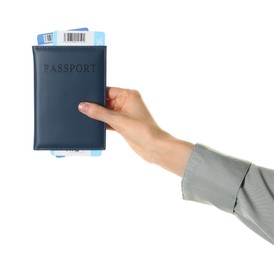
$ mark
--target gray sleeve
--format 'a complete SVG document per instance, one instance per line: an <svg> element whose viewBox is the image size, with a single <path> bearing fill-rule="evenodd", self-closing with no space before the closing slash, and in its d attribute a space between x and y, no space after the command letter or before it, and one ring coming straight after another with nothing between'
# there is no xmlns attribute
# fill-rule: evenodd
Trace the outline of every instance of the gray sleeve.
<svg viewBox="0 0 274 260"><path fill-rule="evenodd" d="M248 162L224 155L204 146L197 144L193 150L187 165L182 181L182 190L184 199L214 205L220 209L235 215L251 229L274 245L274 171L256 166Z"/></svg>

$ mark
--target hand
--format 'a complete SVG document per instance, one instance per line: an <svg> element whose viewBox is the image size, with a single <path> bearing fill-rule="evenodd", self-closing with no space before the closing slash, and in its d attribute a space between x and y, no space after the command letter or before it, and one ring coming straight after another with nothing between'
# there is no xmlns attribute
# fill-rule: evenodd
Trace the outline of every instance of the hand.
<svg viewBox="0 0 274 260"><path fill-rule="evenodd" d="M78 110L91 118L105 122L107 124L108 128L116 131L123 136L134 151L144 159L149 162L157 164L162 167L177 174L181 177L192 149L193 145L189 143L181 141L173 137L161 129L157 124L151 115L143 101L141 96L137 91L110 87L112 88L107 88L107 106L106 108L93 103L84 102L79 104Z"/></svg>

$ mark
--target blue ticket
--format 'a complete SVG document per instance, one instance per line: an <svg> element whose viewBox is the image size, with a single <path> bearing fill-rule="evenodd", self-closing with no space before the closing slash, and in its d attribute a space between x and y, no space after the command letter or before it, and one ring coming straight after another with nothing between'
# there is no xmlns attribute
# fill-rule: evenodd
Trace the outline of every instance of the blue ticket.
<svg viewBox="0 0 274 260"><path fill-rule="evenodd" d="M38 45L51 44L52 44L53 40L53 32L49 32L51 33L47 33L39 34L37 37L37 39ZM88 31L89 29L85 27L83 28L73 29L67 31Z"/></svg>
<svg viewBox="0 0 274 260"><path fill-rule="evenodd" d="M51 155L53 155L58 158L60 158L70 156L99 156L103 153L102 152L101 150L79 150L75 151L69 150L68 151L62 150L54 150L56 151L51 151Z"/></svg>

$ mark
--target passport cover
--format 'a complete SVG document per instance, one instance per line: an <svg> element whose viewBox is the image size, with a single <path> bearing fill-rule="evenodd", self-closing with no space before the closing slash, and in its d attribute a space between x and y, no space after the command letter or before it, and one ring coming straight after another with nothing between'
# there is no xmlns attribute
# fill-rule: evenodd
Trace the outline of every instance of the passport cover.
<svg viewBox="0 0 274 260"><path fill-rule="evenodd" d="M104 123L93 119L91 119L78 111L78 104L85 101L96 103L105 107L106 97L106 46L32 46L34 63L34 150L105 150L105 144L106 128Z"/></svg>

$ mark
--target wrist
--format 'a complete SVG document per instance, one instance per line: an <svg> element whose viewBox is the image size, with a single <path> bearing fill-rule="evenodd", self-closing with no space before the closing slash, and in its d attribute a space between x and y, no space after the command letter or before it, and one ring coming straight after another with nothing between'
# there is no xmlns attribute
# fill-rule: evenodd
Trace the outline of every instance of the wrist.
<svg viewBox="0 0 274 260"><path fill-rule="evenodd" d="M186 166L194 146L193 144L185 141L180 140L163 131L161 131L154 139L153 143L153 147L151 155L151 162L167 170L172 172L181 177L183 176Z"/></svg>

